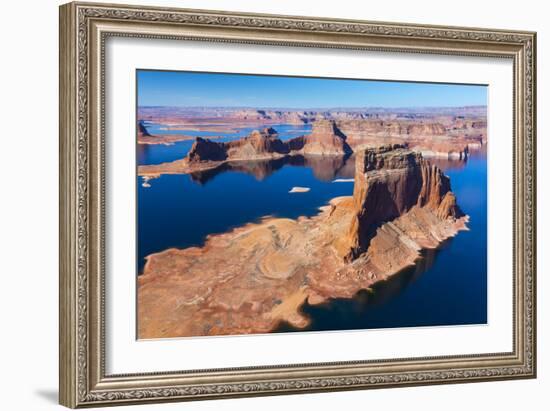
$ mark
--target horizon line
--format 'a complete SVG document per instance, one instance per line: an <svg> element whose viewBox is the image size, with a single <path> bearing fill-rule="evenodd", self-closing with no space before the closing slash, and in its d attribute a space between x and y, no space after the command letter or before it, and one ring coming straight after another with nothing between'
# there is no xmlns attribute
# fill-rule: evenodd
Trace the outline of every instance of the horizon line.
<svg viewBox="0 0 550 411"><path fill-rule="evenodd" d="M395 106L352 106L346 107L338 106L316 107L294 107L272 106L240 106L208 105L181 106L177 105L137 105L138 108L188 108L203 109L207 108L212 109L216 108L221 109L245 109L268 110L333 110L344 109L367 110L373 110L377 109L392 110L431 109L445 108L446 109L482 108L486 108L489 105L475 104L473 105L445 106Z"/></svg>

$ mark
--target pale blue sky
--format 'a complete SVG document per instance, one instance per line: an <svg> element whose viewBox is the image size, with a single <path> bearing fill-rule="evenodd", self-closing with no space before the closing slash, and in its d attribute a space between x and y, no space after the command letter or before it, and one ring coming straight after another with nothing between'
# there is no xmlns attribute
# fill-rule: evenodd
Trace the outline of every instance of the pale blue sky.
<svg viewBox="0 0 550 411"><path fill-rule="evenodd" d="M416 107L448 107L487 104L487 87L483 85L465 85L358 80L271 76L165 71L137 70L138 90L138 106L214 106L272 108L298 108L387 107L393 108Z"/></svg>

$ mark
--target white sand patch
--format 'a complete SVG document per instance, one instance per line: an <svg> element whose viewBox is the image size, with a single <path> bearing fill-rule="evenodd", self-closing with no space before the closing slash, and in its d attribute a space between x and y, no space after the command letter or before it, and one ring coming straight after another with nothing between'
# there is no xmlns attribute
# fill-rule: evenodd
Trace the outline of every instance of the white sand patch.
<svg viewBox="0 0 550 411"><path fill-rule="evenodd" d="M335 183L341 183L354 182L354 178L350 178L348 179L336 179L331 182Z"/></svg>

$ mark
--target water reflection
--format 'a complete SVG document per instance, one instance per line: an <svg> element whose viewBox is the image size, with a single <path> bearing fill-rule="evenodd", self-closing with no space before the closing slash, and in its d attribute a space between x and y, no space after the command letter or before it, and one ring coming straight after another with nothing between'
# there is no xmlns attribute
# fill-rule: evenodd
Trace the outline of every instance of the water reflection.
<svg viewBox="0 0 550 411"><path fill-rule="evenodd" d="M272 175L286 165L300 167L310 167L314 175L318 180L328 182L337 178L353 178L354 174L355 162L353 157L349 155L341 156L311 156L295 155L271 160L241 161L237 161L224 163L217 167L209 170L191 173L189 175L193 182L203 185L214 179L218 176L226 172L238 172L248 174L254 176L256 180L261 181Z"/></svg>

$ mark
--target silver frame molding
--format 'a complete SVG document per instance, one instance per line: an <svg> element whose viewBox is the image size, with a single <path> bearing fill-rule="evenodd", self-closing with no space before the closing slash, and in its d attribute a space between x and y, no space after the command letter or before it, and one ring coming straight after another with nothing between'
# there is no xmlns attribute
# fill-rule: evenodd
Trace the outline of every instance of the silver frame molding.
<svg viewBox="0 0 550 411"><path fill-rule="evenodd" d="M536 34L531 32L325 19L316 18L84 3L68 3L60 8L60 403L70 408L135 403L191 400L419 385L527 378L536 377L536 89ZM514 223L514 281L513 334L514 348L512 352L475 355L291 365L124 375L105 375L104 293L105 289L104 248L104 156L104 55L105 39L113 36L247 43L251 44L355 49L414 53L485 56L512 59L514 66L514 157L510 163L514 170L513 193Z"/></svg>

